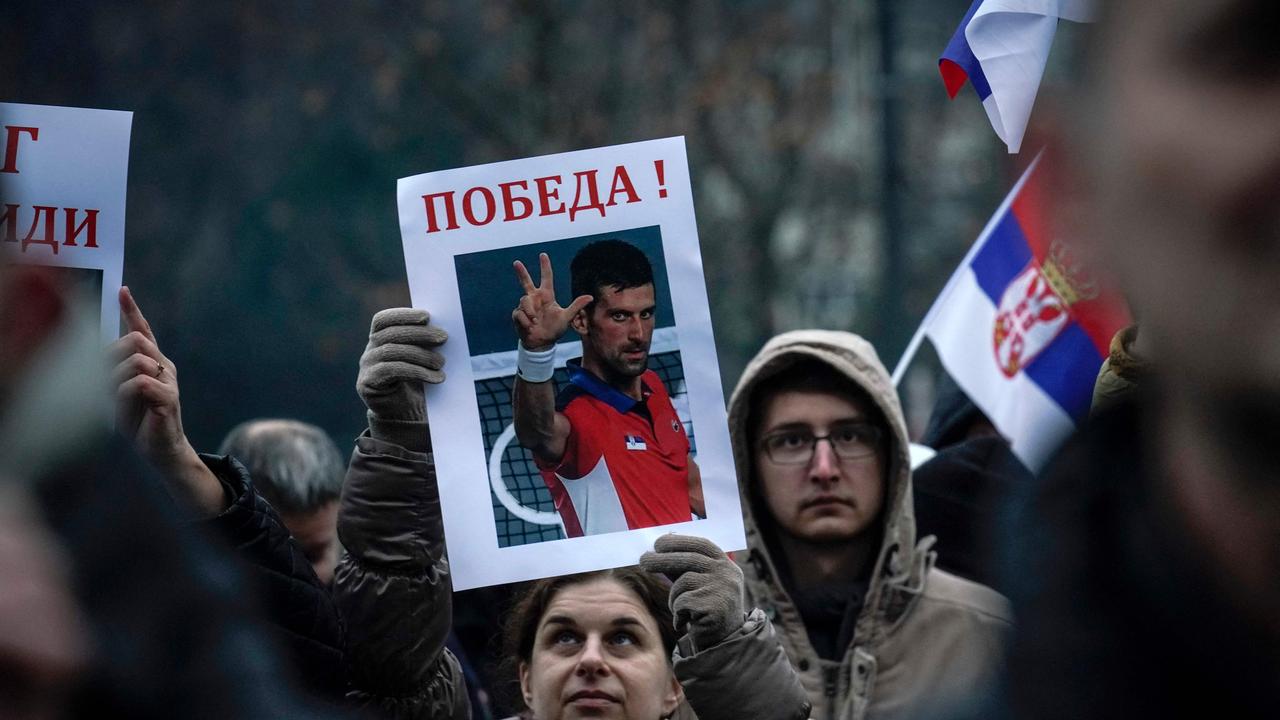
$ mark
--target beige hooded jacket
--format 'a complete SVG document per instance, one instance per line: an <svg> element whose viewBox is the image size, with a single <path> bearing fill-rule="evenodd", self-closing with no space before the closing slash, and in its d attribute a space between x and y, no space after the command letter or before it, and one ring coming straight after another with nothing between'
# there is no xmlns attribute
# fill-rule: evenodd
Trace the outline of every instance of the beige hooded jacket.
<svg viewBox="0 0 1280 720"><path fill-rule="evenodd" d="M812 702L814 718L846 720L941 717L955 712L993 680L1003 660L1003 644L1012 620L1007 601L995 591L936 569L932 535L917 542L913 507L907 431L896 391L871 345L855 334L807 329L775 336L749 364L731 398L729 409L730 434L739 475L747 530L748 549L735 555L745 574L747 607L758 606L771 618ZM883 537L863 607L857 619L853 641L839 663L821 660L811 645L798 610L779 579L778 565L783 559L771 557L760 527L773 521L757 500L752 450L747 446L752 395L768 379L802 358L817 358L864 388L887 420L892 441L888 450Z"/></svg>

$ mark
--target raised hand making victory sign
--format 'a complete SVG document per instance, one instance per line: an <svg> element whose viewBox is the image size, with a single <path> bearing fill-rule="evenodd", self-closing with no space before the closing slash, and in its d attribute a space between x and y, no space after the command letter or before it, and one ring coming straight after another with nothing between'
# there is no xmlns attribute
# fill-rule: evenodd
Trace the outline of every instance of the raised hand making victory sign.
<svg viewBox="0 0 1280 720"><path fill-rule="evenodd" d="M555 297L554 278L550 259L546 253L540 253L540 283L535 287L532 277L523 263L518 260L514 262L515 272L525 294L511 316L521 343L527 349L536 351L545 350L553 346L568 329L571 320L593 300L592 295L580 295L566 308L559 305Z"/></svg>

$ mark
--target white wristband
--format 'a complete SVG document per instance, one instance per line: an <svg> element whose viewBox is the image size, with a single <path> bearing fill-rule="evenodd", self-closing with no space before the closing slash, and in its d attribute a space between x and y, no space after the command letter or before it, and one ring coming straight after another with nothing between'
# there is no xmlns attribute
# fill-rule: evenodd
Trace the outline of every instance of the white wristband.
<svg viewBox="0 0 1280 720"><path fill-rule="evenodd" d="M531 351L524 347L522 343L518 342L517 353L517 364L518 376L526 382L533 383L541 383L552 379L555 368L555 345L543 351Z"/></svg>

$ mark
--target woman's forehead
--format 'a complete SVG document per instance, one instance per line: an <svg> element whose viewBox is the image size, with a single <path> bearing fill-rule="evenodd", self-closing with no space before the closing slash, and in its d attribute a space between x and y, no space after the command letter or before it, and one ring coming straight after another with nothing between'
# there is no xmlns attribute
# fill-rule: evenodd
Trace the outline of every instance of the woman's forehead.
<svg viewBox="0 0 1280 720"><path fill-rule="evenodd" d="M609 577L602 577L562 587L553 597L543 614L539 624L544 625L552 620L560 621L567 619L578 625L611 625L626 619L637 620L649 630L656 632L656 622L651 613L636 593L623 583Z"/></svg>

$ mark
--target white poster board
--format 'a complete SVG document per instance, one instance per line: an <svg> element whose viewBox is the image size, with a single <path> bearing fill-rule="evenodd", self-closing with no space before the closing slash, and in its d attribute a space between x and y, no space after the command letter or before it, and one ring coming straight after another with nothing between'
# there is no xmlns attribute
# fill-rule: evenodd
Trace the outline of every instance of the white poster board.
<svg viewBox="0 0 1280 720"><path fill-rule="evenodd" d="M427 389L431 433L454 589L458 590L635 564L660 534L677 532L707 537L729 552L746 546L703 273L683 137L667 139L421 174L398 181L398 207L412 301L450 334L443 347L447 380ZM547 252L555 270L556 300L566 307L572 302L570 264L580 251L599 240L619 241L641 251L652 267L654 307L645 378L669 394L669 406L647 395L650 439L617 429L636 418L608 401L608 390L591 384L577 368L572 382L565 363L584 354L577 333L568 331L556 347L557 402L576 392L577 402L595 402L602 420L573 432L593 433L611 470L564 478L534 463L532 454L515 439L511 395L515 372L517 336L511 317L524 292L511 265L520 259L539 283L539 253ZM667 452L684 436L700 473L705 515L646 527L631 484L648 481L628 475L629 461L645 468L655 451ZM600 520L618 509L621 497L623 530Z"/></svg>
<svg viewBox="0 0 1280 720"><path fill-rule="evenodd" d="M102 343L108 344L119 336L119 310L117 295L122 283L127 175L132 112L0 103L0 243L7 261L67 268L69 281L100 287Z"/></svg>

